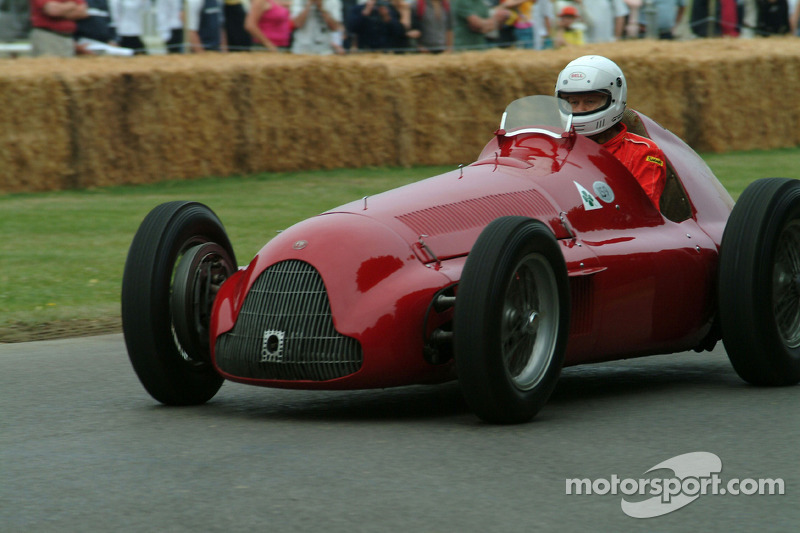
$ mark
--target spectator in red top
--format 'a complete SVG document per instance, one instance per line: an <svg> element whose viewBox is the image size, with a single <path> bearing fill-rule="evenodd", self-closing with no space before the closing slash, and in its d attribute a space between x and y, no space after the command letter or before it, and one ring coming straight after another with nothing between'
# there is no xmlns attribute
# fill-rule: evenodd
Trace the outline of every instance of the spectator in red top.
<svg viewBox="0 0 800 533"><path fill-rule="evenodd" d="M666 182L666 159L660 148L651 140L629 132L621 120L626 107L627 87L623 72L613 61L601 56L583 56L569 63L559 75L555 90L556 96L566 100L572 106L574 127L577 132L597 142L621 161L637 180L657 208Z"/></svg>
<svg viewBox="0 0 800 533"><path fill-rule="evenodd" d="M31 19L32 29L30 35L33 56L49 55L63 57L73 57L76 53L76 46L73 38L76 30L76 21L88 17L88 10L85 0L31 0Z"/></svg>

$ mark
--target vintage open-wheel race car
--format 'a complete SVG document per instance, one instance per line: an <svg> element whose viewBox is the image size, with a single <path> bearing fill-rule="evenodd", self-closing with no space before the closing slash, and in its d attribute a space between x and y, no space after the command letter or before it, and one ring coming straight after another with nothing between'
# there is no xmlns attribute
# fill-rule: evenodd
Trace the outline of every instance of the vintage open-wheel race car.
<svg viewBox="0 0 800 533"><path fill-rule="evenodd" d="M467 403L480 418L497 424L530 420L548 399L564 366L657 354L711 349L721 338L735 370L746 381L756 385L791 385L800 381L800 180L777 178L756 179L735 203L700 157L678 137L640 113L628 109L623 120L629 130L653 139L667 156L667 183L659 206L654 205L628 170L601 146L573 131L568 103L550 96L532 96L511 102L502 117L500 127L472 165L348 204L298 223L273 237L246 267L239 268L231 244L217 216L204 204L174 201L157 206L144 219L130 246L123 278L122 313L124 336L131 362L145 389L159 402L172 405L202 404L214 396L224 380L271 387L306 389L364 389L458 380Z"/></svg>

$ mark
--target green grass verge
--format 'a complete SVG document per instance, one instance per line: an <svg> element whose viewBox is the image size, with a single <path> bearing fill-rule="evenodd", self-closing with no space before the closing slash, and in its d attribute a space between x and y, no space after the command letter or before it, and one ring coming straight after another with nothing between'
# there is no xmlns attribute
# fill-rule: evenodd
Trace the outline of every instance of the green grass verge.
<svg viewBox="0 0 800 533"><path fill-rule="evenodd" d="M0 342L59 337L115 327L118 322L121 281L127 250L139 225L150 210L160 203L173 200L194 200L210 205L223 222L234 246L240 263L246 264L276 232L304 219L347 202L443 172L453 167L426 167L406 169L368 169L262 174L244 177L211 178L188 181L172 181L154 185L113 187L100 189L0 196L0 263Z"/></svg>
<svg viewBox="0 0 800 533"><path fill-rule="evenodd" d="M245 263L278 231L294 223L344 203L447 171L453 167L419 167L410 169L389 168L261 174L252 176L173 181L154 185L113 187L104 189L0 196L0 316L0 342L69 335L96 324L98 329L106 329L118 321L121 278L128 247L142 219L157 204L172 200L196 200L211 206L226 226L240 263ZM748 183L759 177L793 175L800 153L798 148L763 152L745 152L726 154L705 154L704 158L735 199Z"/></svg>

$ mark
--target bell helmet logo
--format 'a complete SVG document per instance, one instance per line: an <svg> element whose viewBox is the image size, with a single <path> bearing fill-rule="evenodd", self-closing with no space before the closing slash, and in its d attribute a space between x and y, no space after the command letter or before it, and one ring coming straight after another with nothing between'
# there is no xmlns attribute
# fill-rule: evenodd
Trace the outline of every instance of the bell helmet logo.
<svg viewBox="0 0 800 533"><path fill-rule="evenodd" d="M574 72L569 75L569 79L572 80L576 81L585 79L586 75L584 73L580 72Z"/></svg>

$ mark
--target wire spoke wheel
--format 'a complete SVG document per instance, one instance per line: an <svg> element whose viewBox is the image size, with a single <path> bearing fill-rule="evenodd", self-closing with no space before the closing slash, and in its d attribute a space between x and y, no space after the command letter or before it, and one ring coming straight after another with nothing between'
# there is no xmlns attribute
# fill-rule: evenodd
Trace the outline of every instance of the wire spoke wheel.
<svg viewBox="0 0 800 533"><path fill-rule="evenodd" d="M569 327L569 291L566 267L559 245L549 228L539 221L522 217L502 217L489 224L480 235L468 256L457 291L454 315L454 352L461 389L468 404L481 419L493 423L517 423L530 420L543 406L554 388L562 367Z"/></svg>
<svg viewBox="0 0 800 533"><path fill-rule="evenodd" d="M719 317L724 345L734 368L742 379L754 385L791 385L800 382L800 181L781 178L769 178L754 181L745 190L734 207L725 229L720 252L718 292L719 302Z"/></svg>
<svg viewBox="0 0 800 533"><path fill-rule="evenodd" d="M515 268L506 290L505 305L501 327L503 358L509 376L515 386L521 390L529 390L537 385L543 377L553 357L558 323L558 301L557 286L554 273L546 258L540 254L530 254L521 260L520 264Z"/></svg>
<svg viewBox="0 0 800 533"><path fill-rule="evenodd" d="M782 232L776 247L776 256L773 273L773 313L782 339L789 348L800 348L800 220L792 220Z"/></svg>

